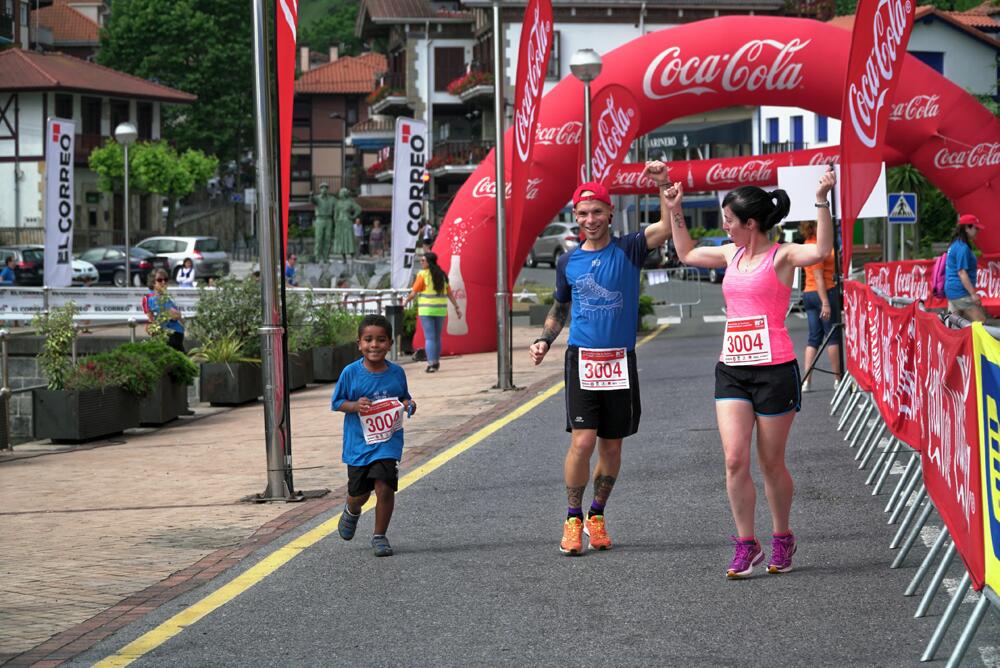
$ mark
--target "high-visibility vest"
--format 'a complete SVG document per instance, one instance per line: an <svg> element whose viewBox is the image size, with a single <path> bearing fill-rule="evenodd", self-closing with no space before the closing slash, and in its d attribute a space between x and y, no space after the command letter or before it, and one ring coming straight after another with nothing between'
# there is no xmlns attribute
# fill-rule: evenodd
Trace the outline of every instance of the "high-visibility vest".
<svg viewBox="0 0 1000 668"><path fill-rule="evenodd" d="M445 292L439 293L434 290L433 280L429 268L419 272L418 277L422 279L424 284L424 289L419 293L418 304L418 316L447 316L447 308L448 298L447 293L448 287L446 282L445 287Z"/></svg>

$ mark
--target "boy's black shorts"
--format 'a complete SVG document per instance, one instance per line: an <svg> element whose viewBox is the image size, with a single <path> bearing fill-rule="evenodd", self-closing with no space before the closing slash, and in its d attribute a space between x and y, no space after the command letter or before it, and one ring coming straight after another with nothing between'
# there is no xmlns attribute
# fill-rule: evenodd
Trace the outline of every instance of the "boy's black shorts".
<svg viewBox="0 0 1000 668"><path fill-rule="evenodd" d="M801 409L801 381L797 360L792 360L783 364L756 366L730 366L718 361L716 369L715 394L716 400L738 399L750 402L755 413L762 416L774 416Z"/></svg>
<svg viewBox="0 0 1000 668"><path fill-rule="evenodd" d="M616 390L584 390L580 388L579 371L579 349L575 346L569 346L566 352L565 363L567 432L576 429L596 429L598 437L606 439L618 439L633 435L637 432L641 415L641 402L635 352L630 350L627 354L630 389Z"/></svg>
<svg viewBox="0 0 1000 668"><path fill-rule="evenodd" d="M374 490L376 480L382 480L391 487L394 491L398 490L398 464L396 460L390 459L380 459L363 466L354 466L348 465L348 495L355 497L362 496Z"/></svg>

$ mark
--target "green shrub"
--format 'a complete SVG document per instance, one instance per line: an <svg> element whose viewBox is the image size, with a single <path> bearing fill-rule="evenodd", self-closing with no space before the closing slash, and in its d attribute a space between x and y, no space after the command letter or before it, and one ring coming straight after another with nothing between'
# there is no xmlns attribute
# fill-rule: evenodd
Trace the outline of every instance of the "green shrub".
<svg viewBox="0 0 1000 668"><path fill-rule="evenodd" d="M324 303L312 308L311 317L315 346L334 346L355 341L357 337L357 327L360 321L360 317L349 313L336 304Z"/></svg>
<svg viewBox="0 0 1000 668"><path fill-rule="evenodd" d="M69 371L65 378L62 389L71 390L79 390L96 389L113 386L119 386L129 393L140 396L150 393L162 375L150 357L134 350L123 350L121 346L114 350L89 356L81 361Z"/></svg>
<svg viewBox="0 0 1000 668"><path fill-rule="evenodd" d="M411 337L415 335L417 322L417 308L406 308L403 313L403 331L400 333L402 337ZM355 330L353 341L357 339L356 332Z"/></svg>
<svg viewBox="0 0 1000 668"><path fill-rule="evenodd" d="M262 313L260 281L250 276L243 281L231 276L222 278L216 282L214 288L200 287L196 315L188 329L189 334L204 346L212 347L219 339L228 338L239 344L240 354L251 357L260 357L260 338L258 330L260 326Z"/></svg>
<svg viewBox="0 0 1000 668"><path fill-rule="evenodd" d="M198 347L190 351L190 356L193 361L200 363L230 363L245 362L259 364L261 359L247 356L244 349L244 343L232 336L224 335L215 339L208 340Z"/></svg>
<svg viewBox="0 0 1000 668"><path fill-rule="evenodd" d="M639 296L638 313L639 318L649 315L654 315L653 298L649 295L643 294Z"/></svg>
<svg viewBox="0 0 1000 668"><path fill-rule="evenodd" d="M42 351L37 357L38 363L47 380L47 387L51 390L64 390L64 382L72 367L70 360L73 342L77 337L77 332L74 326L73 318L77 311L75 303L69 302L63 306L49 309L49 313L42 313L34 318L33 324L43 339Z"/></svg>
<svg viewBox="0 0 1000 668"><path fill-rule="evenodd" d="M149 340L140 342L123 344L117 348L127 353L133 353L147 357L153 364L157 371L158 378L168 374L174 381L186 385L191 384L198 377L198 369L188 356L160 341Z"/></svg>

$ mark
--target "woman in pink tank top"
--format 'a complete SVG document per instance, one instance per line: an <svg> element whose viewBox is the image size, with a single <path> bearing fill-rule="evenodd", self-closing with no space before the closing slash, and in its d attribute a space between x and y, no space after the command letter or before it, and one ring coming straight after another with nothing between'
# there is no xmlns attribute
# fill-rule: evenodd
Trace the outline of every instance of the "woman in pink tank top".
<svg viewBox="0 0 1000 668"><path fill-rule="evenodd" d="M791 570L796 544L788 522L794 486L785 462L785 449L790 428L800 405L801 380L793 346L785 326L794 270L820 262L832 250L833 232L828 196L836 181L832 170L821 176L816 193L818 230L816 244L774 244L767 233L789 213L790 200L783 190L768 192L751 185L732 190L723 200L723 226L733 244L695 248L682 213L682 184L670 182L665 164L656 161L647 163L644 174L660 186L661 215L672 223L672 236L679 258L685 265L708 268L727 268L723 282L727 319L722 351L716 369L716 415L725 457L727 491L736 528L734 556L727 570L727 578L746 578L765 556L754 530L755 486L750 474L750 454L753 431L757 429L757 454L772 518L773 535L768 573L783 573Z"/></svg>

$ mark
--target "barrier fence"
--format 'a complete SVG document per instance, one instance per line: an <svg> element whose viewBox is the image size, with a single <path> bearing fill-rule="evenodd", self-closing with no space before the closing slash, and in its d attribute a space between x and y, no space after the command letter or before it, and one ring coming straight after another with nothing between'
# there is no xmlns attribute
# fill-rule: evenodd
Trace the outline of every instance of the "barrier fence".
<svg viewBox="0 0 1000 668"><path fill-rule="evenodd" d="M956 324L955 319L927 312L922 304L907 297L886 295L879 287L846 280L844 287L844 337L847 374L832 398L831 415L842 410L838 423L863 470L876 457L865 484L873 485L872 496L880 493L900 457L906 465L884 509L891 524L900 523L889 548L900 549L891 567L901 567L933 512L938 514L945 526L918 568L904 595L913 596L935 563L939 562L916 610L915 618L925 616L957 553L966 573L927 645L920 661L933 659L970 586L982 593L950 656L948 666L958 666L990 605L1000 607L1000 482L1000 343L979 323L959 329L949 328L942 320ZM906 266L889 266L889 272L906 272Z"/></svg>
<svg viewBox="0 0 1000 668"><path fill-rule="evenodd" d="M944 298L934 296L931 289L932 269L935 259L865 264L865 281L868 285L894 297L911 299L923 301L928 308L945 308L947 304ZM977 261L977 291L982 299L984 307L991 311L1000 310L1000 255L982 255Z"/></svg>
<svg viewBox="0 0 1000 668"><path fill-rule="evenodd" d="M685 306L690 318L693 306L700 304L702 300L702 273L697 267L681 267L643 270L647 285L651 287L657 286L657 303L669 308L676 307L680 310L678 316L683 319Z"/></svg>

